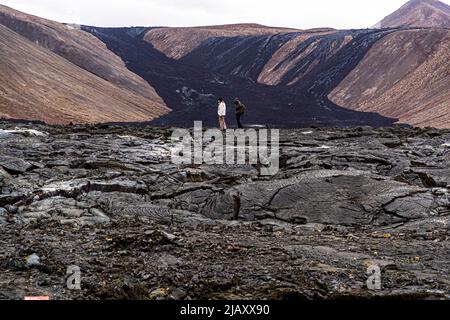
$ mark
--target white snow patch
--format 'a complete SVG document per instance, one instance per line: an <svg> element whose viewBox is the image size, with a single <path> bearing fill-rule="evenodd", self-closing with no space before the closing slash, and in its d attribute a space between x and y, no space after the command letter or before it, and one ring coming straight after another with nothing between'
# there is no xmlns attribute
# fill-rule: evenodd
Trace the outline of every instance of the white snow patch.
<svg viewBox="0 0 450 320"><path fill-rule="evenodd" d="M48 135L48 133L47 133L32 129L25 129L17 128L13 130L6 130L0 129L0 137L5 137L15 134L19 134L27 136L43 137L47 137Z"/></svg>
<svg viewBox="0 0 450 320"><path fill-rule="evenodd" d="M4 130L0 129L0 138L3 138L10 137L12 134Z"/></svg>

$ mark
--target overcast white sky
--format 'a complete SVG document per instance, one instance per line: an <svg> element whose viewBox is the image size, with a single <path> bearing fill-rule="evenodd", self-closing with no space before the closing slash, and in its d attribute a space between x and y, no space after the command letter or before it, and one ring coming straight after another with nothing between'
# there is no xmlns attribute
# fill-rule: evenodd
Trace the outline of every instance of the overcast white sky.
<svg viewBox="0 0 450 320"><path fill-rule="evenodd" d="M0 3L22 11L57 21L99 26L190 26L237 23L257 23L274 26L282 26L299 28L332 27L341 29L370 27L404 4L408 0L76 0L72 1L62 0L0 0ZM450 0L442 0L449 5Z"/></svg>

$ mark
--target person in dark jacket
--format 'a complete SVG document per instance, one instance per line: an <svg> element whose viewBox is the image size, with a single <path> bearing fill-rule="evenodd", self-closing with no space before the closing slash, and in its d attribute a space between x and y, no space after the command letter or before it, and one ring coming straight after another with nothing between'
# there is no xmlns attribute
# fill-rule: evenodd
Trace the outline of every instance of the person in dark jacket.
<svg viewBox="0 0 450 320"><path fill-rule="evenodd" d="M243 129L243 126L241 120L242 116L244 115L246 111L246 107L245 106L239 99L240 98L236 98L234 101L234 103L236 110L236 118L238 126L239 129Z"/></svg>

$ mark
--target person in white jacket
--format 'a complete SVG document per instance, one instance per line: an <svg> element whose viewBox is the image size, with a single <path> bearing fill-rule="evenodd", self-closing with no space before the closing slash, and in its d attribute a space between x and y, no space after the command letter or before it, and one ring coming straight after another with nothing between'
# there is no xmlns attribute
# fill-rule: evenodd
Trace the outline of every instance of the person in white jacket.
<svg viewBox="0 0 450 320"><path fill-rule="evenodd" d="M219 125L221 130L227 130L227 126L225 121L226 113L226 104L223 99L224 98L219 98L218 101L218 107Z"/></svg>

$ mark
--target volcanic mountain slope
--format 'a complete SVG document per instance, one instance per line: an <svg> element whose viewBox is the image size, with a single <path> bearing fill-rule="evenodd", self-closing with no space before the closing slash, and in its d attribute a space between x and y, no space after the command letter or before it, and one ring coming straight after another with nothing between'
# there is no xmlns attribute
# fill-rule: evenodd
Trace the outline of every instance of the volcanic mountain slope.
<svg viewBox="0 0 450 320"><path fill-rule="evenodd" d="M17 117L29 119L45 120L54 123L104 121L147 121L170 111L163 101L146 81L129 71L122 60L106 48L105 44L86 32L58 23L19 12L4 6L0 6L0 23L2 35L2 66L2 80L0 86L2 90L0 111L4 117ZM55 84L51 75L56 75L59 83ZM25 64L33 72L26 73ZM43 66L54 65L46 71ZM86 77L90 80L82 84ZM73 88L68 85L77 83ZM27 90L22 90L23 86L27 86ZM48 112L54 109L59 112ZM11 70L10 75L5 70ZM54 67L59 65L60 69ZM19 74L22 78L18 79Z"/></svg>
<svg viewBox="0 0 450 320"><path fill-rule="evenodd" d="M302 85L309 76L315 77L314 82L322 82L315 75L326 66L335 69L332 75L328 75L329 79L321 79L328 83L334 77L339 78L342 74L335 70L344 69L343 74L353 68L354 60L361 59L374 43L391 31L370 31L364 30L334 31L329 30L325 31L315 31L281 34L266 36L244 36L228 38L214 38L207 41L179 61L197 67L203 66L218 73L243 77L255 82L273 86L285 86Z"/></svg>
<svg viewBox="0 0 450 320"><path fill-rule="evenodd" d="M295 106L300 105L310 109L331 109L337 106L328 99L328 95L357 65L374 44L392 31L380 30L359 30L339 31L328 29L299 32L293 32L270 35L247 35L228 37L214 37L205 41L186 55L178 60L183 64L206 69L224 75L242 78L257 83L273 87L282 92L287 91L298 97L290 103Z"/></svg>
<svg viewBox="0 0 450 320"><path fill-rule="evenodd" d="M229 101L238 95L248 106L246 123L286 127L321 126L391 125L398 120L420 126L450 127L450 122L447 117L449 87L446 49L449 41L447 29L416 30L409 28L365 30L348 30L318 29L304 31L272 28L256 25L240 25L188 28L100 28L84 26L82 31L60 24L26 15L3 7L0 21L11 29L55 53L86 71L146 98L162 106L161 96L174 111L153 122L157 125L191 126L194 120L202 120L207 125L216 125L216 102L219 95ZM126 111L122 121L115 118L109 122L131 122L136 118L126 119ZM384 86L376 84L387 77Z"/></svg>
<svg viewBox="0 0 450 320"><path fill-rule="evenodd" d="M450 71L449 67L450 55L450 29L421 29L396 32L378 42L351 73L330 95L331 100L340 105L348 106L360 111L368 111L377 112L386 116L397 118L404 122L417 126L431 126L445 128L450 127Z"/></svg>
<svg viewBox="0 0 450 320"><path fill-rule="evenodd" d="M44 19L23 13L0 5L0 23L30 40L50 50L68 60L78 66L96 75L121 87L135 92L162 104L162 101L151 87L145 81L126 69L124 62L118 57L106 48L105 44L100 41L88 33L79 30L71 26Z"/></svg>
<svg viewBox="0 0 450 320"><path fill-rule="evenodd" d="M19 119L40 120L54 124L83 123L119 121L143 121L157 117L164 113L169 112L167 108L129 90L125 90L82 69L48 50L36 45L4 26L0 24L0 117Z"/></svg>
<svg viewBox="0 0 450 320"><path fill-rule="evenodd" d="M323 126L391 125L396 120L382 117L376 114L356 112L339 107L327 100L325 95L320 96L324 97L322 105L317 105L317 98L305 91L295 91L283 86L269 86L265 84L258 83L250 77L246 77L199 65L189 64L184 58L179 60L172 59L161 52L155 49L153 45L143 40L147 31L139 29L115 28L98 28L85 26L85 30L100 38L109 48L123 59L128 62L127 66L134 72L148 81L172 108L173 112L151 123L157 125L192 126L194 120L202 120L206 126L217 125L217 115L216 106L218 96L223 96L228 102L238 96L244 100L249 107L249 111L246 120L247 124L272 125L286 127L308 126L312 125ZM248 36L252 39L266 38L268 36ZM231 37L239 41L242 37Z"/></svg>
<svg viewBox="0 0 450 320"><path fill-rule="evenodd" d="M401 8L385 18L375 26L377 27L382 28L411 27L450 27L450 6L440 1L434 0L411 0L401 7Z"/></svg>
<svg viewBox="0 0 450 320"><path fill-rule="evenodd" d="M256 24L236 24L234 25L210 26L186 28L156 28L151 30L146 33L144 39L153 44L156 49L164 53L169 57L179 59L185 56L191 52L205 41L211 38L258 35L269 35L299 31L294 29L278 28L264 26Z"/></svg>
<svg viewBox="0 0 450 320"><path fill-rule="evenodd" d="M337 106L360 111L378 112L385 116L398 119L404 123L421 126L450 127L450 107L449 88L450 84L448 64L449 29L416 29L404 28L402 29L360 30L337 31L333 30L317 30L266 35L244 35L240 36L211 38L205 41L179 60L183 64L204 68L224 75L241 77L253 82L286 89L293 94L302 96L302 103L306 103L313 108Z"/></svg>

